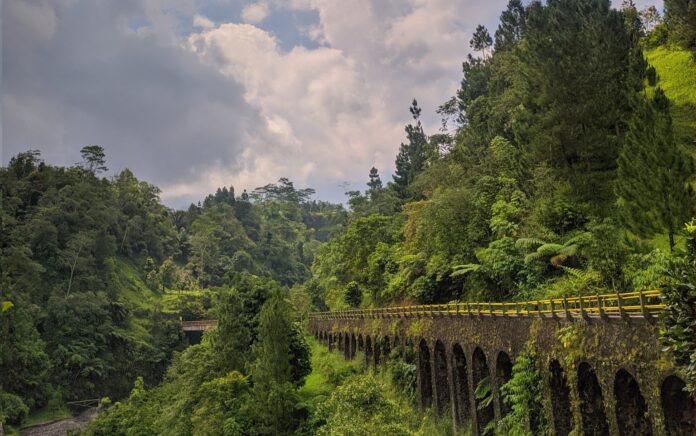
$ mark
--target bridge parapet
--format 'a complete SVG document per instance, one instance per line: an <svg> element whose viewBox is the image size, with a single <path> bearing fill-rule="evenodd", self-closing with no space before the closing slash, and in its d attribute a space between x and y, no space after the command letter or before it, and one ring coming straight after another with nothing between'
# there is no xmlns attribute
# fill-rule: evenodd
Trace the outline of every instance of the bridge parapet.
<svg viewBox="0 0 696 436"><path fill-rule="evenodd" d="M638 317L649 318L663 310L665 306L660 300L661 294L659 290L557 298L518 302L461 302L444 304L400 306L370 309L356 309L326 312L317 312L310 315L311 319L351 319L438 316L454 316L458 315L504 317L567 317L616 317L625 318Z"/></svg>

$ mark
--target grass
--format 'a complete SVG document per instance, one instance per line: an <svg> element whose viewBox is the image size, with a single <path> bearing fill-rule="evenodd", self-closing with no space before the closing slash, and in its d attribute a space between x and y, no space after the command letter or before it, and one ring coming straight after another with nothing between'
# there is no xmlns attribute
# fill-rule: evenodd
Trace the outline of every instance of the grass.
<svg viewBox="0 0 696 436"><path fill-rule="evenodd" d="M675 136L679 144L687 147L692 152L696 151L696 63L690 51L661 46L654 49L646 51L645 55L648 61L656 70L659 77L658 84L673 103L671 112L674 124Z"/></svg>
<svg viewBox="0 0 696 436"><path fill-rule="evenodd" d="M63 405L56 407L47 407L34 411L27 417L22 426L23 428L32 426L52 421L70 418L72 415L68 409Z"/></svg>
<svg viewBox="0 0 696 436"><path fill-rule="evenodd" d="M300 398L312 408L330 396L335 389L349 379L352 375L359 374L358 377L367 376L363 364L365 356L361 353L357 353L354 359L349 361L344 359L342 352L335 350L331 352L311 336L305 337L311 349L312 372L307 376L304 384L299 391ZM371 369L366 372L370 373L386 398L398 405L401 410L405 410L408 417L406 424L415 435L452 435L452 423L449 417L436 418L432 410L428 411L422 411L405 399L392 384L389 372L382 370L375 372ZM471 434L470 428L461 428L459 434L467 435Z"/></svg>
<svg viewBox="0 0 696 436"><path fill-rule="evenodd" d="M112 271L111 284L124 299L132 304L137 308L148 310L154 309L154 302L161 297L159 293L154 291L148 287L139 273L138 269L131 262L120 257L115 257L110 260L112 263Z"/></svg>
<svg viewBox="0 0 696 436"><path fill-rule="evenodd" d="M350 361L345 360L341 354L337 352L329 352L327 348L319 343L313 336L307 336L306 340L310 347L311 355L312 372L306 377L304 385L300 388L299 393L301 399L310 404L314 404L329 396L334 389L344 380L349 376L360 372L362 359L357 354L355 359Z"/></svg>

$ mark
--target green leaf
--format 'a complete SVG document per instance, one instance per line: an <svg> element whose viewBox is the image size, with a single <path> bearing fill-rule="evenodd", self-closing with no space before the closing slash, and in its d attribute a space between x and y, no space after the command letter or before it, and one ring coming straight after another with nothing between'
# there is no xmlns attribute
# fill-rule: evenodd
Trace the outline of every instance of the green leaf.
<svg viewBox="0 0 696 436"><path fill-rule="evenodd" d="M2 304L2 313L4 313L10 310L14 305L11 301L3 301Z"/></svg>

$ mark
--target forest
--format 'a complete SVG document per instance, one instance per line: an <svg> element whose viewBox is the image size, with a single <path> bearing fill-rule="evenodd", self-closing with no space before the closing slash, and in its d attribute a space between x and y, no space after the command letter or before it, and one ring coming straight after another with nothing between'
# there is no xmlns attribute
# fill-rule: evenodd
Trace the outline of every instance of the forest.
<svg viewBox="0 0 696 436"><path fill-rule="evenodd" d="M661 337L689 381L696 375L693 304L696 300L693 155L696 147L696 1L665 0L664 17L653 6L639 11L630 0L617 10L606 0L509 1L494 32L479 25L471 40L472 54L462 61L462 81L456 94L437 108L443 124L437 132L425 132L416 95L405 116L406 122L391 181L383 181L378 168L366 168L366 190L347 192L346 205L315 200L312 188L300 188L287 178L241 193L225 186L185 210L172 210L161 203L160 190L126 169L106 178L108 157L98 144L81 148L82 161L68 168L49 164L33 149L12 157L0 173L0 420L11 435L24 426L77 413L75 402L95 400L98 418L80 432L85 435L452 434L452 424L416 407L414 362L406 356L393 356L386 371L376 373L327 350L307 333L307 315L316 311L467 301L513 301L660 288L668 308L662 318ZM527 415L541 406L533 353L518 358L505 393L512 412L494 427L497 434L527 435ZM195 344L181 330L180 320L216 319L218 325ZM550 434L551 429L542 421L538 433Z"/></svg>

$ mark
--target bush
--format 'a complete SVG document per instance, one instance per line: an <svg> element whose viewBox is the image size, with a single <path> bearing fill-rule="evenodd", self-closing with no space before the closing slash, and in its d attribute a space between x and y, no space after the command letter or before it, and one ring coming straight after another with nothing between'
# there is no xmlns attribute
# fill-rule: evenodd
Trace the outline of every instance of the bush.
<svg viewBox="0 0 696 436"><path fill-rule="evenodd" d="M28 414L29 410L20 397L9 393L0 392L0 421L8 423L8 424L17 425L21 424Z"/></svg>

